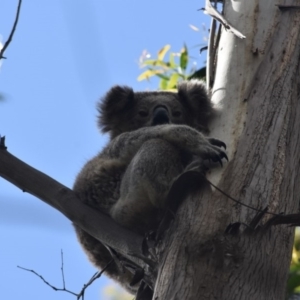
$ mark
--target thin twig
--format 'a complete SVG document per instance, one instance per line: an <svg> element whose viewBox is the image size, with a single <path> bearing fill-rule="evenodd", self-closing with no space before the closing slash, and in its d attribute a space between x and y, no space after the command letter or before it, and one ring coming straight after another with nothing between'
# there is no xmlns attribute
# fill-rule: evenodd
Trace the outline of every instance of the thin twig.
<svg viewBox="0 0 300 300"><path fill-rule="evenodd" d="M81 296L83 300L85 290L86 290L88 286L89 286L96 280L101 277L101 276L111 264L114 260L113 259L100 271L95 273L88 282L86 285L85 283L82 289L78 295L77 296L77 300L79 300Z"/></svg>
<svg viewBox="0 0 300 300"><path fill-rule="evenodd" d="M12 40L16 27L18 22L20 11L22 0L19 0L17 11L13 27L10 34L8 39L5 43L3 47L0 51L0 59L5 58L3 55L6 49L9 45Z"/></svg>
<svg viewBox="0 0 300 300"><path fill-rule="evenodd" d="M215 185L204 176L202 177L212 186L221 193L231 200L240 205L248 208L258 212L263 212L263 213L275 216L280 216L283 214L280 214L272 212L265 211L265 209L258 209L244 203L234 198L225 192L223 191Z"/></svg>
<svg viewBox="0 0 300 300"><path fill-rule="evenodd" d="M63 255L63 251L61 248L61 270L62 274L63 288L65 288L65 283L64 272L64 268Z"/></svg>
<svg viewBox="0 0 300 300"><path fill-rule="evenodd" d="M31 272L40 278L43 282L54 290L57 291L64 291L69 293L75 296L77 296L77 294L71 291L64 288L58 288L52 285L47 281L42 277L44 276L42 276L35 271L31 269L28 269L23 267L17 266L17 267L26 271Z"/></svg>
<svg viewBox="0 0 300 300"><path fill-rule="evenodd" d="M65 285L64 270L63 256L63 252L61 249L61 258L62 262L61 267L63 284L63 288L58 288L52 285L47 281L44 279L45 278L36 272L36 271L22 267L18 266L17 267L21 269L32 273L39 277L43 282L54 290L57 291L63 291L71 294L77 297L77 300L80 300L81 297L84 300L84 294L86 289L97 279L101 277L101 276L111 264L114 260L112 259L102 270L95 273L86 284L83 285L83 287L79 293L76 293L66 289Z"/></svg>

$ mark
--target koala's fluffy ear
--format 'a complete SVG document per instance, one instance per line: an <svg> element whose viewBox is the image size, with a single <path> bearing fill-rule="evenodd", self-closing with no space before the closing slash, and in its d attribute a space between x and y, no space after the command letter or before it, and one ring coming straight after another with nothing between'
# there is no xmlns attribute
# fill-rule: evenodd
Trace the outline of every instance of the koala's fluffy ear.
<svg viewBox="0 0 300 300"><path fill-rule="evenodd" d="M126 118L129 118L128 113L134 105L134 94L133 90L129 87L125 86L113 86L101 100L98 104L97 108L99 113L98 120L98 125L103 132L110 132L111 136L114 137L119 134L126 130L123 123L126 122Z"/></svg>
<svg viewBox="0 0 300 300"><path fill-rule="evenodd" d="M190 81L183 81L178 84L178 95L181 102L184 107L187 107L189 114L194 120L192 126L198 129L203 131L207 131L207 127L209 119L213 116L213 107L204 82L197 80L192 80Z"/></svg>

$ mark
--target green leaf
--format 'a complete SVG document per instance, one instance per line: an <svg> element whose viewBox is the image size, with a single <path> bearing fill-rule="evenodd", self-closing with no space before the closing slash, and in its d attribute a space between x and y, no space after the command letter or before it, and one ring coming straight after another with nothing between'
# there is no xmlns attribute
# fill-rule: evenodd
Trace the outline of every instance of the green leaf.
<svg viewBox="0 0 300 300"><path fill-rule="evenodd" d="M168 91L170 89L174 89L177 85L178 80L179 76L179 74L177 73L173 73L175 74L172 74L168 82L167 87Z"/></svg>
<svg viewBox="0 0 300 300"><path fill-rule="evenodd" d="M188 63L188 51L186 46L185 44L182 50L181 49L180 60L180 66L183 71L185 71L187 67Z"/></svg>
<svg viewBox="0 0 300 300"><path fill-rule="evenodd" d="M171 47L171 46L167 44L168 45L166 45L161 49L159 50L158 55L158 60L162 61L163 60L165 55L169 50Z"/></svg>
<svg viewBox="0 0 300 300"><path fill-rule="evenodd" d="M142 67L147 66L155 66L155 65L157 61L158 60L150 59L152 60L147 60L143 61L142 66Z"/></svg>
<svg viewBox="0 0 300 300"><path fill-rule="evenodd" d="M289 295L293 294L297 288L300 284L300 275L299 270L293 270L295 271L290 271L290 272L287 284L287 291Z"/></svg>
<svg viewBox="0 0 300 300"><path fill-rule="evenodd" d="M167 88L168 80L166 79L161 79L159 83L159 88L162 90L166 90Z"/></svg>
<svg viewBox="0 0 300 300"><path fill-rule="evenodd" d="M165 63L164 61L156 60L145 60L142 65L143 67L146 66L154 66L152 67L158 66L162 66L167 68L169 67L169 63Z"/></svg>
<svg viewBox="0 0 300 300"><path fill-rule="evenodd" d="M140 81L144 80L148 80L151 77L158 74L163 73L163 70L156 70L151 69L147 70L138 76L137 80Z"/></svg>
<svg viewBox="0 0 300 300"><path fill-rule="evenodd" d="M170 67L174 69L178 67L176 63L175 62L175 58L174 53L170 53L169 61Z"/></svg>
<svg viewBox="0 0 300 300"><path fill-rule="evenodd" d="M169 76L161 74L156 74L156 76L167 81L169 81L170 77L169 79Z"/></svg>

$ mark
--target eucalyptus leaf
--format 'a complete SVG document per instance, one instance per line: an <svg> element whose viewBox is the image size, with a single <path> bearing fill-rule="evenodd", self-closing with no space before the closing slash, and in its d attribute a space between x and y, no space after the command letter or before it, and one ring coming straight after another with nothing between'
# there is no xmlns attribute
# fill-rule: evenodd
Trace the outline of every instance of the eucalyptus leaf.
<svg viewBox="0 0 300 300"><path fill-rule="evenodd" d="M183 71L185 71L187 67L188 63L188 51L186 46L185 44L182 50L181 49L180 60L180 66Z"/></svg>
<svg viewBox="0 0 300 300"><path fill-rule="evenodd" d="M175 60L174 53L170 53L169 59L169 63L171 68L175 69L179 66L175 63Z"/></svg>
<svg viewBox="0 0 300 300"><path fill-rule="evenodd" d="M147 80L151 77L157 75L164 72L162 71L164 70L159 70L149 69L143 72L143 73L139 75L137 79L138 81Z"/></svg>
<svg viewBox="0 0 300 300"><path fill-rule="evenodd" d="M158 55L158 60L162 61L163 60L165 55L169 50L171 47L171 46L167 44L168 45L166 45L162 48L159 50Z"/></svg>
<svg viewBox="0 0 300 300"><path fill-rule="evenodd" d="M154 66L152 67L159 66L163 66L167 68L169 68L169 66L170 64L160 60L156 60L152 59L154 60L145 60L142 65L143 67L146 66Z"/></svg>
<svg viewBox="0 0 300 300"><path fill-rule="evenodd" d="M168 80L166 79L161 79L159 83L159 88L162 90L166 90L167 88Z"/></svg>
<svg viewBox="0 0 300 300"><path fill-rule="evenodd" d="M179 74L178 73L174 73L170 76L167 86L168 91L170 89L174 89L177 85L178 80L179 76Z"/></svg>

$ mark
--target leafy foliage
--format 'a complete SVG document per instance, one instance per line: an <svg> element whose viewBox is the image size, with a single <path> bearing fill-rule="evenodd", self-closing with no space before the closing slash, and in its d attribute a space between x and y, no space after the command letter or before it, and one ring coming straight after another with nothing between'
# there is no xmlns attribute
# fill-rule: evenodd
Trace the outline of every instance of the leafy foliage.
<svg viewBox="0 0 300 300"><path fill-rule="evenodd" d="M296 294L300 294L300 231L298 227L295 232L295 237L293 251L292 258L287 285L287 294L288 298Z"/></svg>
<svg viewBox="0 0 300 300"><path fill-rule="evenodd" d="M169 52L171 46L167 44L158 51L157 58L153 59L149 59L149 54L141 58L140 64L142 68L147 68L144 72L139 75L138 81L147 80L154 76L159 77L159 90L172 90L176 89L177 82L181 80L188 80L194 78L205 79L205 71L206 67L196 70L195 67L188 68L190 62L190 58L188 54L188 49L185 44L179 53ZM167 54L168 54L168 58L166 59Z"/></svg>

